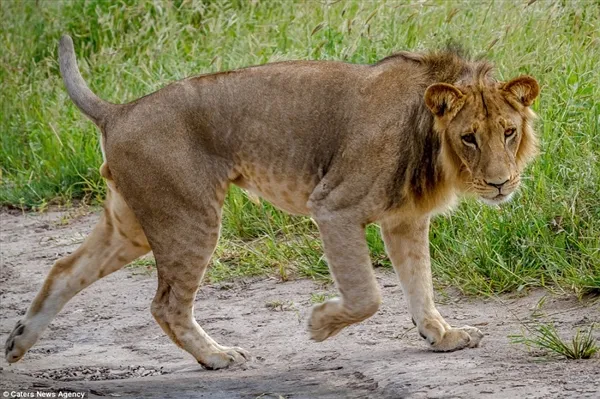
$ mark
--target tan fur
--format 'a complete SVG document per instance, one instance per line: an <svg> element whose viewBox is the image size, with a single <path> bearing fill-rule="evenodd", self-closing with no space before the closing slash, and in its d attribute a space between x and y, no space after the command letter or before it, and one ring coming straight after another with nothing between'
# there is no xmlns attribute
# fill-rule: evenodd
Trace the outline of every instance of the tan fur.
<svg viewBox="0 0 600 399"><path fill-rule="evenodd" d="M64 304L81 289L152 249L157 263L158 287L151 313L169 337L207 368L221 368L249 358L244 349L223 347L210 338L193 318L194 298L219 237L222 203L231 182L291 213L311 215L319 228L330 268L341 296L314 307L309 323L310 336L319 342L376 313L381 300L364 236L367 223L380 222L386 248L406 294L413 321L434 350L445 351L477 346L483 334L471 327L454 328L446 323L434 305L429 255L428 232L430 215L448 208L459 194L474 193L494 204L506 199L518 186L520 173L537 148L529 106L540 91L535 79L523 76L505 84L493 80L488 63L468 61L451 52L425 54L399 53L371 66L329 62L286 62L185 79L126 105L112 105L94 96L78 73L71 38L63 37L60 48L61 69L69 94L77 106L101 128L105 161L100 170L109 187L105 213L95 230L76 252L56 263L28 312L6 341L6 358L11 363L21 358Z"/></svg>

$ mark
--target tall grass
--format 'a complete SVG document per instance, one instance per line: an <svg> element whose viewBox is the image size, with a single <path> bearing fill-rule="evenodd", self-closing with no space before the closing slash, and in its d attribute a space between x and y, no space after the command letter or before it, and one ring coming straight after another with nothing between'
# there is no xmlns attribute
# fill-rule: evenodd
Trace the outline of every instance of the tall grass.
<svg viewBox="0 0 600 399"><path fill-rule="evenodd" d="M464 202L451 217L438 217L433 223L431 234L434 273L441 284L453 284L470 293L496 293L553 283L578 292L600 289L600 49L600 3L592 1L485 1L276 1L139 1L135 0L59 1L7 1L1 2L0 77L2 84L0 125L1 205L39 208L51 203L68 203L74 198L100 202L105 192L98 170L101 161L96 129L72 106L60 79L57 62L57 40L65 31L73 35L82 73L97 94L113 102L125 102L156 90L169 82L190 75L288 59L327 59L369 64L399 49L418 50L437 48L452 40L495 62L501 79L528 72L540 80L543 94L533 107L540 117L537 127L542 143L542 154L528 170L522 191L514 201L496 210L471 201ZM227 199L222 240L212 272L213 279L268 272L286 275L294 271L316 277L328 275L315 228L308 219L289 217L266 204L254 205L236 188ZM388 265L375 225L367 233L376 264Z"/></svg>

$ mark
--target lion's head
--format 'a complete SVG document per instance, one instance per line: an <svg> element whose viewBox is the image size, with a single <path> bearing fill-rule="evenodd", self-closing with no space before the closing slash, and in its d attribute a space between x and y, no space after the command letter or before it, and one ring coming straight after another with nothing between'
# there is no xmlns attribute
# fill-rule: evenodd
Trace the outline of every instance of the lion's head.
<svg viewBox="0 0 600 399"><path fill-rule="evenodd" d="M535 155L537 148L537 140L531 126L534 114L530 106L539 93L539 86L536 80L529 76L522 76L505 83L499 82L487 77L487 70L474 80L459 82L454 85L443 83L434 84L428 87L425 93L425 103L434 115L435 130L442 136L442 153L446 163L457 172L466 191L475 193L483 201L489 204L498 204L509 199L519 185L521 172L528 161Z"/></svg>

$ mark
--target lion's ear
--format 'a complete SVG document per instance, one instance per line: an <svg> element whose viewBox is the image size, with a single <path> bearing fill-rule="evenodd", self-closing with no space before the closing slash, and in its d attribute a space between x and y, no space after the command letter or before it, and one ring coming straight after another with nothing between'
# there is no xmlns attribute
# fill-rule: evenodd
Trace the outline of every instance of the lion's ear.
<svg viewBox="0 0 600 399"><path fill-rule="evenodd" d="M540 90L538 82L532 76L520 76L502 85L501 89L510 96L514 96L523 106L530 106L539 94Z"/></svg>
<svg viewBox="0 0 600 399"><path fill-rule="evenodd" d="M465 96L459 89L452 85L444 83L431 84L426 90L424 97L425 103L434 115L440 118L451 113L452 114L456 114L461 109L464 104L464 100Z"/></svg>

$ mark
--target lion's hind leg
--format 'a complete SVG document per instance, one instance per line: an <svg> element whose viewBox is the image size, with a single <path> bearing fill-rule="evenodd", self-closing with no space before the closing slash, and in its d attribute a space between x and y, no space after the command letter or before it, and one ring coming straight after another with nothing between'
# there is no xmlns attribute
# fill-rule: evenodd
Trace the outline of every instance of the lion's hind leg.
<svg viewBox="0 0 600 399"><path fill-rule="evenodd" d="M204 198L197 198L193 206L180 206L162 210L169 214L165 217L173 221L168 227L158 222L146 221L147 230L152 243L157 264L158 288L151 307L152 314L157 322L174 343L189 353L203 366L208 369L219 369L228 367L236 363L242 363L251 357L243 348L221 346L202 329L194 318L194 303L198 289L219 237L222 198L225 194L219 193L212 201L206 190Z"/></svg>
<svg viewBox="0 0 600 399"><path fill-rule="evenodd" d="M99 279L121 268L128 263L150 251L149 245L139 223L130 209L119 194L111 188L109 182L109 189L105 205L105 210L96 226L80 247L73 253L55 262L44 283L22 320L18 322L6 341L5 350L6 359L10 364L17 361L33 346L47 326L67 302L79 292Z"/></svg>

